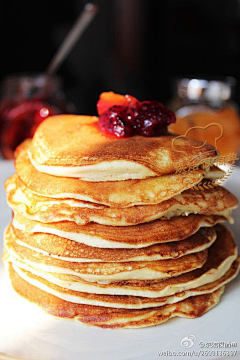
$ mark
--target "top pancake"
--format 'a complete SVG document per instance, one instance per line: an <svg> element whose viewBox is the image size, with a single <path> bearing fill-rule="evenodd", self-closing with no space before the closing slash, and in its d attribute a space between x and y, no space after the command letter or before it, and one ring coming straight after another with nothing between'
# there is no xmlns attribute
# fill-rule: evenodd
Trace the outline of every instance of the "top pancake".
<svg viewBox="0 0 240 360"><path fill-rule="evenodd" d="M29 150L29 155L33 164L38 171L57 176L72 177L76 177L86 181L113 181L131 179L143 179L154 176L160 176L174 173L180 164L186 165L197 156L199 160L208 157L214 157L216 154L214 147L208 144L201 146L202 142L187 138L177 140L176 149L182 152L173 150L172 145L173 136L148 137L134 136L129 138L121 139L110 138L104 135L97 127L98 118L89 116L63 115L59 115L48 118L40 125L35 133L32 144Z"/></svg>

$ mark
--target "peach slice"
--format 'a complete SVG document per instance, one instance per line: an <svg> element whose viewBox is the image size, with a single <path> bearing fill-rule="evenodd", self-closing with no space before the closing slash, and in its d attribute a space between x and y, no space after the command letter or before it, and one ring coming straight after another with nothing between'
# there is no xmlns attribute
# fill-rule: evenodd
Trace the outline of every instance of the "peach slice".
<svg viewBox="0 0 240 360"><path fill-rule="evenodd" d="M97 103L97 107L98 115L100 115L104 113L110 108L116 105L124 106L128 107L129 106L133 106L137 104L138 100L134 97L130 95L123 95L117 94L111 91L109 92L105 92L101 93L100 98Z"/></svg>

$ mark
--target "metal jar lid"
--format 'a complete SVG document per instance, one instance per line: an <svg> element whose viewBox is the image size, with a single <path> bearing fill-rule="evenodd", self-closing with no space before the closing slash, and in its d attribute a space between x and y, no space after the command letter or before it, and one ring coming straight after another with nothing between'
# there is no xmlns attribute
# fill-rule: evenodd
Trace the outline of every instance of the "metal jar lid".
<svg viewBox="0 0 240 360"><path fill-rule="evenodd" d="M223 79L209 79L190 77L183 77L177 79L177 93L180 98L187 98L193 101L225 101L231 98L234 88L236 84L236 80L232 77L227 77Z"/></svg>

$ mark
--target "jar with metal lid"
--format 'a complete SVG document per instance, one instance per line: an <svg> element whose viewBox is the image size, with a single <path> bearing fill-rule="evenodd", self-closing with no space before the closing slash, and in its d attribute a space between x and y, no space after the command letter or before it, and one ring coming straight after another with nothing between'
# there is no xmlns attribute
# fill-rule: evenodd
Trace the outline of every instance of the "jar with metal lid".
<svg viewBox="0 0 240 360"><path fill-rule="evenodd" d="M237 106L232 99L236 82L233 77L205 79L204 78L186 77L177 79L175 87L175 95L169 107L176 113L177 123L169 125L169 130L173 133L180 135L184 135L192 127L191 137L199 140L206 141L215 146L215 139L219 136L219 131L216 126L206 126L213 123L219 123L223 130L223 135L218 141L218 149L221 154L225 155L230 153L239 151L240 137L240 124L238 110ZM205 126L206 130L204 131Z"/></svg>

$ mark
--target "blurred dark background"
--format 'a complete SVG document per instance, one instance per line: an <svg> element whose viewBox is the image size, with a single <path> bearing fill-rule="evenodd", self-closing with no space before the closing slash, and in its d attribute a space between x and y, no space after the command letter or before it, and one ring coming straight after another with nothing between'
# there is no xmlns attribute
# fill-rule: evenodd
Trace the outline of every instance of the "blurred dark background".
<svg viewBox="0 0 240 360"><path fill-rule="evenodd" d="M64 80L67 97L75 103L80 113L92 114L96 112L96 102L101 92L111 90L121 93L130 93L141 99L157 99L167 104L172 95L172 82L174 77L187 74L219 76L234 76L240 86L240 2L236 0L161 0L103 0L98 2L100 9L98 15L80 40L59 71ZM43 0L39 2L26 2L9 0L0 4L1 54L0 81L6 74L25 71L44 71L51 58L83 8L86 2L81 0L70 0L66 2ZM238 85L235 100L240 104L240 93Z"/></svg>

